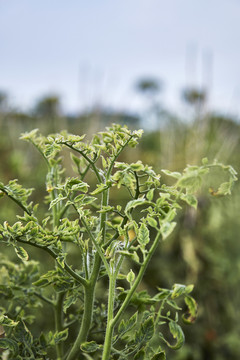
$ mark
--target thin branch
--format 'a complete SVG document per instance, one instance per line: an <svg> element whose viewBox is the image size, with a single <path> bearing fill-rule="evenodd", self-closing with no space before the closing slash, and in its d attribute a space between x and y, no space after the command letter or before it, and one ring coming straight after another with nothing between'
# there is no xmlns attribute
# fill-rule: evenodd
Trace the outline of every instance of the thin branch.
<svg viewBox="0 0 240 360"><path fill-rule="evenodd" d="M73 150L81 154L85 159L91 166L96 175L99 182L101 183L101 178L99 173L94 163L95 162L91 160L82 150L78 149L71 145L66 142L62 141L64 142L60 142L58 143L63 144Z"/></svg>
<svg viewBox="0 0 240 360"><path fill-rule="evenodd" d="M113 210L112 211L112 212L117 214L123 218L126 216L119 211L115 209Z"/></svg>
<svg viewBox="0 0 240 360"><path fill-rule="evenodd" d="M123 188L124 186L128 191L132 199L134 199L135 198L131 191L129 187L124 184L122 184Z"/></svg>
<svg viewBox="0 0 240 360"><path fill-rule="evenodd" d="M107 242L103 245L103 249L105 249L109 246L112 241L116 240L119 236L119 232L117 229L116 232L114 236ZM126 224L128 220L128 217L125 215L123 219L121 224L121 228L123 228Z"/></svg>
<svg viewBox="0 0 240 360"><path fill-rule="evenodd" d="M3 192L12 200L29 215L31 216L32 214L21 202L8 193L7 189L5 188L7 187L1 187L0 190Z"/></svg>
<svg viewBox="0 0 240 360"><path fill-rule="evenodd" d="M125 299L117 313L113 319L112 324L113 328L115 325L128 305L132 297L143 277L150 260L158 245L159 239L162 233L158 232L152 245L147 254L145 261L141 266L138 274L132 286Z"/></svg>
<svg viewBox="0 0 240 360"><path fill-rule="evenodd" d="M139 179L136 171L134 171L134 175L136 180L136 184L135 195L135 199L137 199L141 193L140 192L140 188Z"/></svg>
<svg viewBox="0 0 240 360"><path fill-rule="evenodd" d="M53 260L56 260L58 256L54 251L49 248L43 246L26 240L20 239L22 238L17 237L16 239L20 242L26 244L39 248L45 251L55 259ZM71 268L64 260L64 266L63 270L65 270L77 281L84 286L88 285L86 279L81 276L71 269Z"/></svg>
<svg viewBox="0 0 240 360"><path fill-rule="evenodd" d="M37 149L44 159L46 163L48 168L50 168L50 165L48 160L41 149L35 142L30 139L29 138L29 142Z"/></svg>
<svg viewBox="0 0 240 360"><path fill-rule="evenodd" d="M42 300L50 305L54 306L54 302L48 298L44 296L43 295L38 293L34 291L34 295L41 299Z"/></svg>
<svg viewBox="0 0 240 360"><path fill-rule="evenodd" d="M123 151L130 141L134 136L135 135L130 135L128 140L123 144L121 148L116 154L113 158L108 170L106 178L108 179L110 175L115 162L117 158L118 158L122 151Z"/></svg>
<svg viewBox="0 0 240 360"><path fill-rule="evenodd" d="M86 168L81 174L80 169L78 170L79 172L79 174L81 177L82 182L89 169L91 165L90 163L89 163Z"/></svg>
<svg viewBox="0 0 240 360"><path fill-rule="evenodd" d="M96 249L104 264L109 276L110 276L110 272L109 265L103 253L101 248L92 234L85 220L81 218L81 220L83 224L86 229L88 234Z"/></svg>
<svg viewBox="0 0 240 360"><path fill-rule="evenodd" d="M81 215L80 215L78 210L74 203L72 203L72 205L78 214L81 222L82 222L83 226L85 227L88 234L95 247L105 266L108 273L109 275L110 273L109 266L107 261L103 253L101 248L97 242L91 231L88 226L86 222Z"/></svg>

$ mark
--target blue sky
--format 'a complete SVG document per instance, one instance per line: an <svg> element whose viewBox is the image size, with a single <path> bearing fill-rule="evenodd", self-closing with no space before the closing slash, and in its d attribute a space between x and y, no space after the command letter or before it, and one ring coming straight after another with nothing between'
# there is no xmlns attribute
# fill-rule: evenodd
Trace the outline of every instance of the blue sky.
<svg viewBox="0 0 240 360"><path fill-rule="evenodd" d="M209 107L223 112L240 115L240 0L234 0L120 0L0 0L0 89L7 91L11 96L12 103L24 109L30 108L41 95L54 92L61 96L66 110L72 112L97 104L114 108L136 110L141 104L141 100L134 90L134 84L137 79L144 76L150 76L162 79L165 84L161 99L165 105L175 110L181 109L180 92L185 85L207 86L210 92Z"/></svg>

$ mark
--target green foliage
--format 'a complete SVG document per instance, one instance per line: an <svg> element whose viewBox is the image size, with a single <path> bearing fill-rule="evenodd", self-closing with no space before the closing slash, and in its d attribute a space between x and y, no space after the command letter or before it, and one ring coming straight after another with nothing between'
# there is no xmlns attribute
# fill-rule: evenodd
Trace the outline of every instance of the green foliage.
<svg viewBox="0 0 240 360"><path fill-rule="evenodd" d="M11 225L6 220L0 227L0 240L4 245L13 247L21 263L17 264L5 259L1 260L1 292L3 299L1 307L0 323L6 331L6 338L0 340L1 348L9 350L8 359L46 359L50 357L71 360L89 358L93 352L94 359L165 359L165 346L175 350L183 346L184 338L179 312L183 312L182 318L184 323L193 323L197 314L197 302L190 296L193 286L176 284L170 289L159 289L151 296L147 290L139 290L143 277L160 242L167 239L173 231L177 222L177 214L184 202L196 209L197 203L196 192L201 187L203 177L208 175L210 170L219 169L225 174L225 180L213 191L216 196L228 195L237 179L235 169L216 162L210 165L205 158L201 166L189 166L182 172L163 172L175 180L170 186L160 182L160 176L149 166L139 161L130 164L117 161L127 147L135 147L142 135L142 131L131 131L125 126L114 125L97 134L91 141L84 141L84 136L71 135L65 132L44 137L36 130L23 134L22 138L32 144L40 153L46 165L46 197L40 207L31 200L32 189L25 189L14 180L5 185L0 183L0 192L19 206L18 221ZM47 305L54 313L55 329L37 333L31 332L31 326L36 319L32 309ZM52 260L50 269L29 260L31 247L43 253ZM72 160L74 175L65 176L64 162ZM104 287L105 297L98 290ZM77 257L77 262L73 262L73 252ZM47 205L45 214L40 210ZM108 292L106 288L106 278L109 284ZM127 194L121 202L123 192ZM128 317L133 308L135 313ZM103 310L107 301L107 311ZM173 336L174 342L168 339Z"/></svg>

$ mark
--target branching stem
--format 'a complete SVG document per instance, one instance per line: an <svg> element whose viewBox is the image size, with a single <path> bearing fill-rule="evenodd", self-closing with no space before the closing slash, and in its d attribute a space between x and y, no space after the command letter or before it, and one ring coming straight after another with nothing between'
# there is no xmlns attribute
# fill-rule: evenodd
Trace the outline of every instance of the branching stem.
<svg viewBox="0 0 240 360"><path fill-rule="evenodd" d="M112 322L112 326L115 326L117 322L118 322L124 311L128 305L133 295L141 281L143 277L150 260L158 245L161 234L162 233L158 232L152 245L146 257L144 262L141 266L138 274L132 286L125 299L117 313L114 318Z"/></svg>
<svg viewBox="0 0 240 360"><path fill-rule="evenodd" d="M65 293L63 292L59 293L57 293L56 298L54 309L55 323L55 329L58 333L59 332L63 330L63 304ZM62 360L63 356L63 343L61 342L57 344L56 343L56 347L57 359Z"/></svg>
<svg viewBox="0 0 240 360"><path fill-rule="evenodd" d="M57 255L54 251L47 247L34 243L30 242L31 241L24 240L19 237L16 238L17 241L43 250L47 252L52 257L56 260L58 256ZM71 268L65 261L64 264L64 268L76 281L84 286L86 286L87 282L85 278L78 274L73 270Z"/></svg>
<svg viewBox="0 0 240 360"><path fill-rule="evenodd" d="M99 182L100 183L102 182L101 177L96 166L95 167L95 163L93 163L97 160L94 161L89 158L82 150L76 148L70 144L66 142L60 142L60 144L63 144L69 148L77 152L82 155L85 160L89 163L93 171L94 171Z"/></svg>
<svg viewBox="0 0 240 360"><path fill-rule="evenodd" d="M13 197L13 196L9 194L6 188L7 187L0 187L0 190L3 192L23 210L29 215L31 216L32 215L31 211L28 210L27 207L22 204L22 202L21 202L17 199Z"/></svg>

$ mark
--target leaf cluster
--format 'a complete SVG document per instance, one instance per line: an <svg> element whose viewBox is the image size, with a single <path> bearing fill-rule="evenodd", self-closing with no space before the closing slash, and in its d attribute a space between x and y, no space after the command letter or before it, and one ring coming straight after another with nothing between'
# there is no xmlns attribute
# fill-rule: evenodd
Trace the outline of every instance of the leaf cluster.
<svg viewBox="0 0 240 360"><path fill-rule="evenodd" d="M196 301L189 295L193 287L175 284L171 290L159 288L157 293L152 296L145 291L138 290L150 261L160 242L168 238L176 226L178 213L184 202L196 209L197 205L196 193L201 186L203 177L213 168L221 169L226 175L226 181L219 185L213 196L229 195L236 178L234 168L217 163L209 164L206 158L200 166L188 166L182 173L162 171L175 181L170 185L162 184L160 175L155 173L153 169L139 161L130 164L119 161L119 157L127 147L135 147L142 135L142 131L131 131L126 127L114 125L93 137L92 141L84 141L84 136L72 135L65 132L44 137L35 130L22 135L22 139L28 141L39 151L46 165L46 197L44 201L48 208L43 218L39 217L38 206L31 201L32 189L25 189L14 180L5 185L0 183L0 192L18 205L20 213L16 215L18 221L11 225L6 220L0 227L0 240L4 245L13 247L22 264L18 265L3 260L1 274L5 277L0 288L6 303L1 309L1 324L6 331L6 337L0 340L1 347L10 351L9 359L21 359L46 358L53 347L58 359L73 360L86 353L88 358L107 360L112 359L165 359L164 345L176 350L184 344L184 335L179 320L180 307L177 301L183 299L188 312L183 314L182 322L193 323L197 314ZM55 329L34 336L29 328L35 317L29 315L33 307L44 306L51 308L55 316ZM52 270L40 271L36 263L30 261L27 249L30 245L52 259ZM113 198L113 194L122 190L127 190L128 199L120 205ZM72 163L74 175L65 176L64 162L67 156ZM102 286L107 294L105 298L99 295L97 285ZM70 328L77 332L77 336L69 341ZM134 308L134 313L127 319L126 314ZM77 255L77 263L73 262L72 252ZM160 330L165 327L167 331L166 335ZM106 289L106 279L110 285Z"/></svg>

